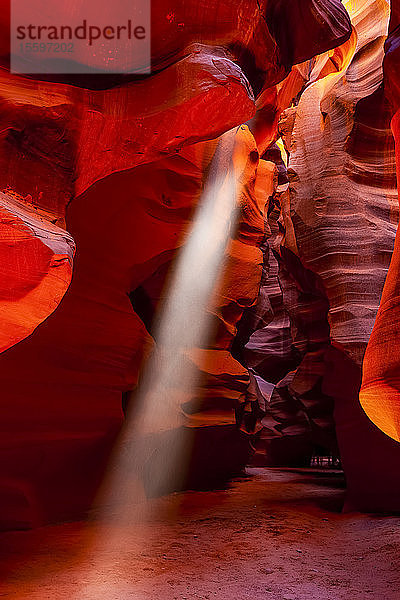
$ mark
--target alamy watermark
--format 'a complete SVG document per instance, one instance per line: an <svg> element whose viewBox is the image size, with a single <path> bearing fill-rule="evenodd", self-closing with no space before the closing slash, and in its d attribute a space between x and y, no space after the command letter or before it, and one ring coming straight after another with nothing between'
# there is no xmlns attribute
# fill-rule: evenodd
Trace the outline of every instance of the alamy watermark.
<svg viewBox="0 0 400 600"><path fill-rule="evenodd" d="M151 62L150 11L150 0L114 0L110 3L103 0L77 0L67 3L50 0L11 0L11 72L29 74L38 73L73 73L77 74L92 73L130 73L145 74L150 72Z"/></svg>

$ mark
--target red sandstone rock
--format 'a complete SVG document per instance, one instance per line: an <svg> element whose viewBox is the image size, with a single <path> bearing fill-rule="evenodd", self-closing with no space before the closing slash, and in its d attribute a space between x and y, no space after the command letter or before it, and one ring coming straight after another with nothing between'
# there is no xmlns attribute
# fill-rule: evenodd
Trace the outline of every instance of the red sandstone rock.
<svg viewBox="0 0 400 600"><path fill-rule="evenodd" d="M0 193L0 242L1 264L0 287L0 308L2 320L0 339L0 351L4 351L26 337L46 318L56 309L68 287L71 279L73 258L75 247L72 237L64 230L54 225L38 213L30 203L9 195Z"/></svg>
<svg viewBox="0 0 400 600"><path fill-rule="evenodd" d="M387 435L398 442L400 441L400 422L399 381L398 366L400 362L397 339L398 321L399 272L398 243L396 240L393 255L384 288L378 313L363 364L363 382L360 395L360 402L366 413L373 423ZM393 134L396 141L396 156L398 160L399 112L396 113L392 121Z"/></svg>
<svg viewBox="0 0 400 600"><path fill-rule="evenodd" d="M376 426L392 439L400 442L400 409L398 389L398 366L400 361L397 350L398 346L397 341L398 304L397 300L399 280L398 249L398 241L399 233L397 233L394 251L383 292L380 306L372 334L368 346L363 365L363 378L360 399L361 404L368 416ZM385 91L390 101L392 112L394 116L391 125L396 147L397 175L399 179L399 108L400 104L398 70L400 53L399 48L399 28L400 6L398 2L393 2L391 6L391 17L388 37L385 44L385 58L384 62L385 84Z"/></svg>
<svg viewBox="0 0 400 600"><path fill-rule="evenodd" d="M0 377L5 396L1 460L2 518L6 523L28 525L79 514L91 502L105 459L122 421L121 396L137 386L143 362L154 344L153 318L161 305L176 252L184 244L219 135L252 118L255 109L253 91L268 90L287 75L294 61L303 61L344 41L351 33L345 10L337 0L302 3L301 32L295 19L285 20L285 31L294 36L290 45L277 26L287 13L287 5L246 1L220 8L220 2L166 5L160 3L155 13L154 75L136 82L118 79L119 87L94 91L62 83L37 81L2 72L0 86L2 104L0 148L0 188L31 198L30 203L54 222L65 223L78 246L72 284L57 310L28 337L0 356ZM214 317L217 328L214 342L189 357L206 377L193 406L187 406L188 425L204 434L196 460L204 470L230 474L244 460L235 423L235 408L243 430L254 431L258 415L255 399L245 394L249 379L248 371L232 358L230 349L242 311L256 301L262 266L261 246L264 236L264 211L274 187L274 165L260 161L253 137L244 127L238 133L243 173L241 182L239 227L227 250L226 271L215 296ZM268 117L263 121L262 106L269 106L269 91L259 104L260 142L271 136L279 113L304 77L296 72L282 87L280 108L273 108L272 127ZM45 282L51 280L52 270L39 260L29 270L30 277L39 272ZM50 313L48 307L35 324L23 321L27 333ZM51 302L58 303L62 294L53 285ZM202 455L207 443L211 451Z"/></svg>
<svg viewBox="0 0 400 600"><path fill-rule="evenodd" d="M18 439L18 431L30 432L25 441L33 458L35 446L45 458L46 469L42 474L23 461L25 450L14 441L13 459L3 471L7 478L3 483L15 498L14 506L28 505L25 518L28 523L40 521L42 512L52 518L59 518L86 505L97 477L89 478L76 494L74 507L62 500L63 491L75 478L84 477L95 451L105 453L107 438L111 442L121 422L121 393L130 391L137 383L142 361L153 342L149 332L129 301L128 294L140 288L146 295L146 307L159 305L175 252L183 244L200 192L202 179L216 143L212 142L180 156L175 156L112 176L98 183L71 204L67 212L67 225L78 246L74 276L69 292L55 314L38 328L32 337L13 348L0 359L0 374L4 388L13 400L7 407L4 420L10 442ZM255 301L258 288L261 252L257 246L263 234L263 208L269 197L268 178L273 182L273 166L260 166L264 179L258 197L254 190L258 159L249 158L256 148L251 135L244 129L242 134L243 158L250 165L240 199L241 217L237 233L229 248L226 273L216 297L217 339L196 363L208 378L199 392L200 402L187 407L189 427L212 427L224 425L234 428L235 409L246 389L249 374L230 356L229 347L245 304ZM56 465L48 459L54 453L58 455L64 471L51 489L42 486L46 477L56 477ZM76 471L74 452L82 453L82 462ZM38 398L35 404L25 406L28 393ZM235 441L234 435L229 434L231 460ZM95 476L101 470L103 461L99 458ZM12 481L17 464L19 476ZM141 317L141 306L134 305ZM152 330L150 317L146 324ZM13 385L18 375L19 386ZM229 463L222 468L229 472Z"/></svg>
<svg viewBox="0 0 400 600"><path fill-rule="evenodd" d="M265 438L278 435L298 437L297 452L304 452L304 434L315 443L332 418L331 408L334 401L336 429L348 486L347 506L365 510L395 509L399 506L400 486L396 466L400 449L368 421L357 400L360 383L362 360L378 308L382 288L390 260L398 214L395 204L394 151L389 127L390 110L382 92L382 45L385 28L383 16L387 10L386 3L370 2L354 13L352 19L358 39L357 46L347 44L336 74L332 69L320 71L316 82L307 86L285 124L285 144L290 152L290 205L282 220L286 230L283 244L286 252L276 251L282 262L279 280L282 290L282 304L290 319L292 334L284 340L282 361L290 361L290 348L297 347L304 358L290 376L286 376L267 397L270 409L266 420ZM395 307L397 274L394 254L380 309L364 362L364 382L361 401L367 412L379 427L397 439L397 415L395 329L395 312L384 307ZM261 340L265 341L266 357L271 351L270 341L278 321L251 335L247 351L254 368L268 380L268 362L260 360ZM326 303L327 317L316 310L305 274L309 270L318 278L320 299ZM297 294L289 294L288 280L296 282ZM395 89L388 80L387 90L395 102ZM388 54L386 64L393 59Z"/></svg>

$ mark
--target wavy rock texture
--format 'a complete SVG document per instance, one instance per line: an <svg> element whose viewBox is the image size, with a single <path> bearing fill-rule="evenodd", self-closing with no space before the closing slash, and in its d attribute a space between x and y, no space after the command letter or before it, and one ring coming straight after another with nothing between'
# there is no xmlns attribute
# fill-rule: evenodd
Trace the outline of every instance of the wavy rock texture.
<svg viewBox="0 0 400 600"><path fill-rule="evenodd" d="M270 244L274 257L269 262L271 272L269 297L273 303L279 298L276 314L265 313L265 321L273 320L251 335L244 352L244 358L255 372L268 407L261 436L268 446L268 460L290 463L309 458L312 446L319 445L335 449L333 407L340 451L348 483L348 506L369 510L399 508L400 484L395 467L400 449L368 422L357 401L364 352L372 330L392 252L398 219L393 141L390 129L391 111L382 89L382 61L389 7L386 2L366 2L347 4L354 29L353 38L331 54L330 69L325 56L309 64L309 80L296 105L284 114L280 127L290 157L289 166L290 189L287 197L281 195L280 225L284 232L281 240L272 238ZM395 357L391 362L382 349L393 335L394 321L387 329L379 330L379 316L371 342L377 348L369 350L364 368L371 371L372 359L379 372L395 373ZM288 371L279 382L269 367L271 353ZM275 256L279 263L278 278L276 274Z"/></svg>
<svg viewBox="0 0 400 600"><path fill-rule="evenodd" d="M339 0L325 0L321 3L314 0L294 0L290 3L274 0L241 0L235 3L222 3L217 0L169 0L154 0L151 13L151 33L152 73L158 72L175 63L179 54L193 43L224 47L231 52L257 92L267 83L269 87L283 79L293 64L304 61L341 43L348 38L350 31L349 16ZM5 66L9 65L9 43L10 3L6 0L1 1L0 33L0 59ZM90 50L74 57L77 62L97 68L103 66L103 58L99 52L95 56ZM95 86L108 87L102 75L88 78L76 76L73 80L88 88L88 82ZM69 6L60 3L56 8L59 22L65 22L65 13L69 11ZM70 81L71 77L57 74L58 81ZM116 7L104 6L104 17L109 10L115 13ZM114 82L126 81L126 77L112 76ZM77 0L75 4L78 10L85 0ZM180 82L170 88L180 87Z"/></svg>
<svg viewBox="0 0 400 600"><path fill-rule="evenodd" d="M35 211L31 204L6 194L0 193L1 268L0 309L2 317L2 324L0 338L0 351L4 351L26 337L49 315L56 309L68 287L71 279L73 258L75 247L72 237L64 230L56 226Z"/></svg>
<svg viewBox="0 0 400 600"><path fill-rule="evenodd" d="M384 289L380 308L367 350L364 361L363 381L360 397L361 404L369 417L379 428L394 440L400 441L399 426L400 413L399 408L397 367L399 363L399 358L397 353L396 332L398 317L397 297L398 293L398 236L397 234L393 256ZM392 122L392 129L395 140L397 169L399 164L398 158L399 134L399 114L400 100L398 74L398 70L400 54L399 49L400 6L398 2L393 2L391 6L391 15L389 33L385 46L384 72L385 76L385 92L390 101L391 110L394 115Z"/></svg>
<svg viewBox="0 0 400 600"><path fill-rule="evenodd" d="M53 84L27 79L2 72L0 82L1 99L6 107L1 116L3 152L1 156L1 186L7 185L21 194L30 193L34 202L54 212L58 212L72 196L81 194L97 181L113 173L155 160L178 151L182 146L215 137L251 117L254 110L253 94L242 71L222 49L196 46L187 51L184 57L162 72L137 83L105 90L87 90L63 84ZM180 82L179 94L171 83L175 81ZM32 170L25 170L28 161ZM124 110L115 110L123 105Z"/></svg>
<svg viewBox="0 0 400 600"><path fill-rule="evenodd" d="M224 275L214 299L215 340L187 356L204 376L196 397L185 402L188 427L198 433L190 473L192 480L230 475L246 461L249 444L235 424L237 418L244 431L255 431L259 415L257 397L245 396L250 379L248 371L232 358L230 349L242 311L255 302L262 270L262 244L264 237L264 212L275 185L275 166L259 157L254 138L243 123L257 117L256 131L273 131L278 113L304 81L304 71L294 72L292 84L276 88L293 65L345 42L352 33L347 13L338 0L284 2L245 0L233 5L216 2L175 2L167 5L159 0L153 8L153 76L133 81L126 77L60 78L45 82L1 72L0 188L24 199L24 203L60 226L65 225L78 247L71 286L56 311L45 320L47 309L34 324L24 317L25 337L42 321L32 334L0 356L0 378L4 395L0 485L2 502L1 518L6 525L26 526L80 514L90 504L109 451L123 420L121 402L139 382L142 366L155 344L154 320L165 297L176 254L185 242L220 134L236 127L243 168L242 186L238 199L241 219L227 250ZM55 252L53 240L63 238L66 250L74 245L68 235L46 225L46 246ZM51 257L46 265L39 258L29 271L46 281L52 279ZM280 107L270 120L270 98L281 91ZM53 310L62 295L53 285L52 297L47 299ZM11 286L23 278L25 270L18 265ZM3 12L2 28L7 39L7 13ZM7 64L7 44L2 48L3 64ZM38 237L37 229L31 218L29 227ZM256 107L255 96L263 97Z"/></svg>
<svg viewBox="0 0 400 600"><path fill-rule="evenodd" d="M375 323L364 359L363 368L363 378L360 396L360 402L368 416L377 427L394 440L400 441L399 379L398 368L400 361L397 340L399 304L399 265L398 236L397 234L393 255L384 288L377 318ZM399 125L399 115L397 111L392 121L392 128L396 143L396 161L398 165Z"/></svg>
<svg viewBox="0 0 400 600"><path fill-rule="evenodd" d="M117 174L99 183L71 204L67 212L67 226L73 235L78 247L73 281L69 291L56 313L38 328L32 336L2 356L0 363L1 376L9 401L5 407L3 423L6 432L3 437L8 463L3 465L2 475L8 474L9 497L4 493L7 504L14 495L14 505L21 512L21 503L28 503L26 519L31 522L40 521L40 511L31 507L37 505L51 518L78 510L90 494L85 478L94 461L99 473L107 440L118 428L122 419L121 394L136 386L143 357L154 343L141 318L133 309L128 294L141 288L147 292L147 307L157 303L172 259L191 221L194 205L200 193L203 170L209 162L204 153L199 156L193 153L193 162L186 158L176 156L125 173ZM43 466L40 470L25 459L28 447L33 461L38 452L45 457ZM75 507L68 495L61 501L66 486L76 486L79 480L80 494L75 494ZM19 473L16 482L12 480L17 464ZM78 467L74 462L77 454L82 457ZM27 404L26 399L33 396L36 402ZM54 480L50 488L44 483L50 479ZM212 155L213 148L204 148Z"/></svg>
<svg viewBox="0 0 400 600"><path fill-rule="evenodd" d="M184 156L176 156L110 177L98 183L70 205L67 212L67 225L78 246L73 280L68 293L56 312L29 338L3 355L0 361L0 373L9 401L4 407L3 495L5 521L19 520L28 524L78 513L87 504L103 466L105 455L122 420L121 396L136 386L143 359L153 345L152 314L162 300L173 259L191 225L193 213L215 142L194 148ZM235 431L235 407L243 412L252 408L242 405L249 374L228 352L235 330L235 324L247 304L251 304L257 295L261 257L258 246L263 234L263 210L273 186L274 165L258 161L258 154L250 133L244 127L241 142L250 167L244 192L239 198L241 213L238 230L228 249L226 260L226 273L215 300L216 342L190 358L206 378L195 399L185 402L188 427L202 427L198 462L197 479L230 473L247 460L248 446ZM204 458L204 450L214 437L213 470ZM73 504L65 488L79 486L80 493L75 493ZM256 193L256 169L263 182ZM45 458L42 468L35 466L39 455ZM27 405L26 399L33 396L36 402ZM28 448L32 460L25 461Z"/></svg>
<svg viewBox="0 0 400 600"><path fill-rule="evenodd" d="M397 231L393 255L383 291L381 303L365 356L363 366L363 376L360 397L361 405L375 426L372 430L376 439L380 442L386 453L379 451L379 459L384 461L391 469L391 473L386 478L384 490L389 493L391 481L397 471L398 443L400 439L400 420L399 371L400 359L398 347L399 295L399 232ZM386 94L390 102L391 112L394 116L391 124L395 141L398 184L400 163L399 152L400 142L399 111L400 103L398 70L400 54L399 43L400 4L392 1L389 35L385 45L384 76ZM399 494L396 489L396 501Z"/></svg>

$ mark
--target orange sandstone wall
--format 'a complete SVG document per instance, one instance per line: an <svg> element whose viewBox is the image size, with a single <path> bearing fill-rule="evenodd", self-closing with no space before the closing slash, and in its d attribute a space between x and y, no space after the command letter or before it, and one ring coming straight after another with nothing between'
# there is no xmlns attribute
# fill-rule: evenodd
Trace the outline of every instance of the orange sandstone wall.
<svg viewBox="0 0 400 600"><path fill-rule="evenodd" d="M335 429L348 485L347 506L363 510L398 509L400 502L400 482L396 465L399 459L399 447L368 420L358 401L362 362L378 310L393 248L398 215L394 146L390 128L391 110L387 97L396 96L396 50L390 51L396 39L387 41L385 65L386 77L384 94L382 64L389 14L389 4L379 1L366 1L358 3L346 3L354 29L352 38L328 56L320 56L304 70L304 88L289 110L285 111L279 126L289 157L289 193L276 196L276 215L270 214L271 228L276 230L269 243L268 263L270 272L263 285L270 303L263 315L244 349L243 357L254 373L268 410L264 420L258 459L293 464L308 460L313 446L318 445L335 450ZM396 406L395 382L396 378L395 315L386 309L395 303L396 261L395 250L377 319L364 362L364 386L360 401L381 428L390 427L394 438ZM391 126L396 135L396 117Z"/></svg>
<svg viewBox="0 0 400 600"><path fill-rule="evenodd" d="M187 426L203 435L203 447L213 448L211 455L198 452L199 478L215 469L220 478L231 474L243 465L250 447L243 433L255 431L260 414L258 400L247 395L249 372L229 352L244 308L255 303L262 271L262 245L265 233L264 214L275 185L275 166L260 158L254 137L243 123L248 123L262 151L275 134L277 116L301 87L303 74L289 75L291 83L278 87L294 66L345 42L352 33L347 13L339 0L281 2L248 0L232 3L155 0L152 13L152 76L131 82L128 77L84 79L60 76L47 81L14 76L3 69L0 76L1 124L0 149L0 190L4 191L0 237L16 267L4 272L3 297L10 288L18 291L7 304L7 332L0 360L2 407L0 459L1 519L5 526L30 526L56 519L77 516L88 507L102 475L106 458L123 420L122 401L139 382L143 363L156 342L152 324L163 299L176 254L185 242L219 136L236 127L245 173L239 198L240 220L227 251L225 273L214 304L215 339L193 359L204 378L192 406L187 411ZM2 44L0 51L3 66L7 68L7 11L1 15ZM75 245L76 249L72 279L68 289ZM269 108L276 93L280 105Z"/></svg>
<svg viewBox="0 0 400 600"><path fill-rule="evenodd" d="M386 476L384 492L393 497L394 508L398 509L398 487L394 490L389 487L395 479L397 484L398 462L398 444L400 437L399 373L400 365L398 334L399 292L399 233L397 229L394 250L383 292L382 299L363 363L363 375L360 396L361 405L374 425L369 425L375 446L375 452ZM385 93L389 101L393 118L391 124L396 150L397 179L399 184L400 117L399 112L400 101L399 88L399 39L400 5L395 0L391 5L391 17L388 38L385 45L384 75ZM382 454L381 447L386 448L386 453Z"/></svg>

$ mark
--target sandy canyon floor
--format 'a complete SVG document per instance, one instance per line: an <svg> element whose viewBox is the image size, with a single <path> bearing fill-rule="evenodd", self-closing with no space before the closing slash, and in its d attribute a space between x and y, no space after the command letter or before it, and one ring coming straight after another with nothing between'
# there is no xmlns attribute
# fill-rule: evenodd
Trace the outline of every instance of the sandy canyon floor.
<svg viewBox="0 0 400 600"><path fill-rule="evenodd" d="M0 536L2 582L0 586L0 598L35 600L262 600L400 600L400 517L340 513L344 491L343 476L337 471L257 469L248 470L248 477L234 481L228 489L177 494L152 501L154 518L147 527L132 525L119 532L120 545L106 544L101 556L94 557L87 550L91 532L86 525L73 523L47 527L33 531L4 533Z"/></svg>

